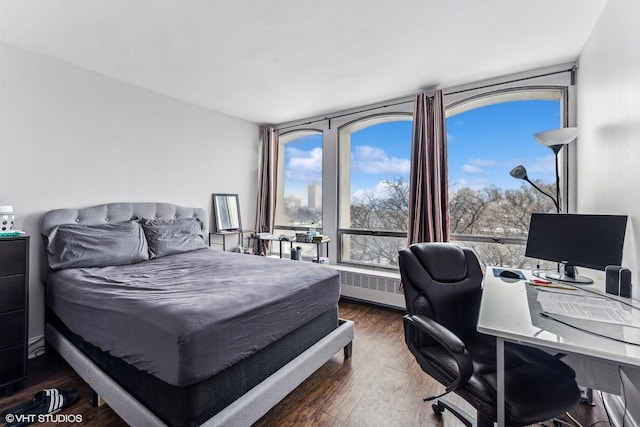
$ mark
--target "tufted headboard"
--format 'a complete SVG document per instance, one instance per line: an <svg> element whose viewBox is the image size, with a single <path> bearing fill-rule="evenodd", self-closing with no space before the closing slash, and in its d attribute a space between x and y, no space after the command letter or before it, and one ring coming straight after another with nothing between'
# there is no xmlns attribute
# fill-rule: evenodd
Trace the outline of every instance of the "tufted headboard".
<svg viewBox="0 0 640 427"><path fill-rule="evenodd" d="M96 225L123 222L142 218L155 219L198 218L203 225L204 237L208 236L207 231L209 221L206 211L201 208L189 208L166 203L111 203L78 209L59 209L50 211L43 217L41 234L47 238L55 227L66 224L79 224Z"/></svg>
<svg viewBox="0 0 640 427"><path fill-rule="evenodd" d="M48 212L43 216L41 234L44 242L40 265L40 275L44 283L50 271L47 249L50 239L58 226L72 224L97 225L123 223L136 219L163 219L196 218L202 223L203 231L202 233L206 243L208 243L208 219L207 212L201 208L189 208L166 203L112 203L77 209L56 209Z"/></svg>

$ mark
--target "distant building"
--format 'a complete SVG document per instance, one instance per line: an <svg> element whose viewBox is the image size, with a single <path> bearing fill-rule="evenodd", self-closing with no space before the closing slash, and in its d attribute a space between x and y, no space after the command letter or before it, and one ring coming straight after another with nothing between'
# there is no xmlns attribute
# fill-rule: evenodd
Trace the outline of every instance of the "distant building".
<svg viewBox="0 0 640 427"><path fill-rule="evenodd" d="M308 185L308 209L322 209L322 195L321 188L317 181L314 180L311 184Z"/></svg>

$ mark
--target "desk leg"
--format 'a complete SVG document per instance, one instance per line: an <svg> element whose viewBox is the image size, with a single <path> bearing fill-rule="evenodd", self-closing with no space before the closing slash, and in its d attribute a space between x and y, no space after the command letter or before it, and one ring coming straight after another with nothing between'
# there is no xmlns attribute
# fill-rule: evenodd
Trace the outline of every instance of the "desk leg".
<svg viewBox="0 0 640 427"><path fill-rule="evenodd" d="M496 351L497 373L497 417L498 427L505 427L505 384L504 377L505 371L504 348L504 339L496 336Z"/></svg>

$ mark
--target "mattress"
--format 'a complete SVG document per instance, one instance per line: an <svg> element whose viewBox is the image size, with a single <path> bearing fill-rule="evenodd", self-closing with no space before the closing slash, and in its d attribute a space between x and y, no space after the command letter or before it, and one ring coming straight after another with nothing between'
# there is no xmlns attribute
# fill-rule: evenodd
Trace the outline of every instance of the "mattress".
<svg viewBox="0 0 640 427"><path fill-rule="evenodd" d="M336 307L340 292L339 275L335 269L322 265L203 249L195 251L162 257L131 265L96 268L73 268L52 272L47 279L47 306L69 330L90 344L114 357L171 385L184 386L200 382L245 359L320 315Z"/></svg>
<svg viewBox="0 0 640 427"><path fill-rule="evenodd" d="M169 426L174 427L193 427L198 426L210 419L299 355L336 329L338 325L337 308L336 306L271 344L212 377L197 383L186 386L176 386L165 383L154 376L138 369L102 351L71 332L54 314L47 310L47 323L55 328L97 366L142 404Z"/></svg>

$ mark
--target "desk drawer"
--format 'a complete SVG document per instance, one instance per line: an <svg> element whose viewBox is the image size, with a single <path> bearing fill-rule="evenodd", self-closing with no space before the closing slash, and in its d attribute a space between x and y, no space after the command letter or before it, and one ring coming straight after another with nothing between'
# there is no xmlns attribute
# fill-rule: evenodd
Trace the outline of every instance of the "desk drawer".
<svg viewBox="0 0 640 427"><path fill-rule="evenodd" d="M26 327L25 314L25 310L20 310L0 315L0 349L13 345L20 344L24 344L25 338Z"/></svg>
<svg viewBox="0 0 640 427"><path fill-rule="evenodd" d="M8 311L12 311L25 308L25 277L24 273L19 275L0 277L0 314Z"/></svg>
<svg viewBox="0 0 640 427"><path fill-rule="evenodd" d="M6 239L8 240L0 239L0 276L20 274L26 273L27 257L26 258L27 239Z"/></svg>

